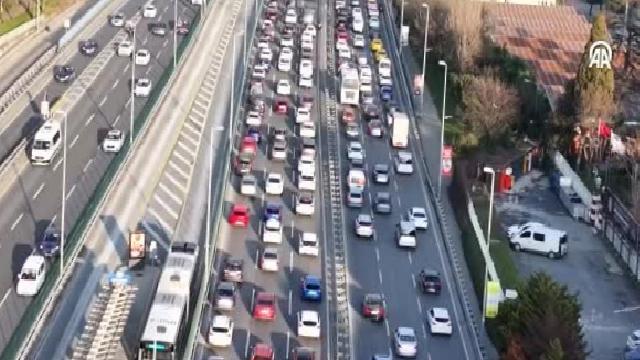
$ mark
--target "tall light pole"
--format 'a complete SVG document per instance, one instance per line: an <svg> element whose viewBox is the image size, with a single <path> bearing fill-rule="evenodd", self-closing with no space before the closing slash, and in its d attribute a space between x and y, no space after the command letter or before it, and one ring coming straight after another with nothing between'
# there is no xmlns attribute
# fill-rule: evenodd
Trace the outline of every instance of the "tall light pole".
<svg viewBox="0 0 640 360"><path fill-rule="evenodd" d="M209 257L211 236L210 232L211 220L212 192L213 170L213 164L214 154L213 150L214 128L215 127L211 126L210 135L209 162L208 185L207 204L206 223L205 246L205 272L206 276L209 276L209 268L210 262Z"/></svg>
<svg viewBox="0 0 640 360"><path fill-rule="evenodd" d="M428 4L424 3L423 2L422 7L426 9L426 15L424 31L424 42L423 51L422 74L422 92L424 92L425 75L426 65L427 40L428 29L429 27L429 22L430 8ZM424 117L424 94L421 94L420 101L421 107L421 111Z"/></svg>
<svg viewBox="0 0 640 360"><path fill-rule="evenodd" d="M233 138L233 128L234 108L235 110L234 101L234 96L235 88L234 90L235 76L235 65L236 43L236 36L233 36L232 43L232 54L231 60L232 64L231 83L231 100L230 104L229 123L229 138L230 144L232 144Z"/></svg>
<svg viewBox="0 0 640 360"><path fill-rule="evenodd" d="M442 114L441 134L440 141L440 158L439 156L440 161L438 179L438 198L441 199L442 176L443 158L444 138L445 116L446 95L447 73L448 68L447 63L443 60L439 60L438 65L444 66L444 80L443 91Z"/></svg>
<svg viewBox="0 0 640 360"><path fill-rule="evenodd" d="M487 250L487 254L490 258L490 241L492 220L493 204L494 197L495 179L495 170L490 167L484 167L484 172L491 174L491 184L489 204L489 208L487 228L487 237L486 242ZM483 297L482 318L483 324L486 319L487 288L488 276L488 262L485 258L485 269L483 291Z"/></svg>
<svg viewBox="0 0 640 360"><path fill-rule="evenodd" d="M66 232L66 226L65 222L66 218L66 200L67 196L66 189L66 163L67 141L67 113L62 111L55 111L54 115L58 114L62 114L63 118L63 130L62 128L63 136L63 151L62 174L62 189L61 212L61 223L60 246L60 274L62 274L64 269L64 255Z"/></svg>
<svg viewBox="0 0 640 360"><path fill-rule="evenodd" d="M404 6L405 2L406 1L402 0L401 5L401 13L400 22L399 39L398 44L400 55L401 57L402 55L402 31L404 16Z"/></svg>
<svg viewBox="0 0 640 360"><path fill-rule="evenodd" d="M247 59L247 45L248 39L249 11L249 0L245 0L245 5L244 26L243 51L243 69L245 69L246 71L247 63L246 65Z"/></svg>
<svg viewBox="0 0 640 360"><path fill-rule="evenodd" d="M173 34L173 69L175 72L177 60L177 25L178 15L177 0L174 0L174 9Z"/></svg>
<svg viewBox="0 0 640 360"><path fill-rule="evenodd" d="M134 125L135 103L135 96L134 92L135 84L135 62L136 40L136 29L134 26L133 31L132 51L131 64L131 74L130 107L130 130L129 134L130 146L132 146L134 133Z"/></svg>

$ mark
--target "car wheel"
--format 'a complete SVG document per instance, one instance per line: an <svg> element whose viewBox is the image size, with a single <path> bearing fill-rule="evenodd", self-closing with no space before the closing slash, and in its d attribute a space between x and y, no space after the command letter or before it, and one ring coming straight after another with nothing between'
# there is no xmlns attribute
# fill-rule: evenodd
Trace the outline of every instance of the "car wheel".
<svg viewBox="0 0 640 360"><path fill-rule="evenodd" d="M515 251L520 252L521 250L521 245L517 243L513 245L515 246L514 247Z"/></svg>
<svg viewBox="0 0 640 360"><path fill-rule="evenodd" d="M548 251L548 255L547 253L549 259L554 259L555 257L555 253L551 251L549 253Z"/></svg>

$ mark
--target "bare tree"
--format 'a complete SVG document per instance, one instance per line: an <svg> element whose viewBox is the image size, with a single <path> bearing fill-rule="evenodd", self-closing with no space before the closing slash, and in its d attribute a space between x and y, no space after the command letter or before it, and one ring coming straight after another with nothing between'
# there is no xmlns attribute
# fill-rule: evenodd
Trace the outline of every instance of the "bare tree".
<svg viewBox="0 0 640 360"><path fill-rule="evenodd" d="M471 76L468 82L463 85L463 94L462 98L464 107L464 119L478 138L482 139L486 142L496 139L506 134L517 120L520 107L520 100L516 89L508 85L501 81L495 71L486 68L481 75Z"/></svg>

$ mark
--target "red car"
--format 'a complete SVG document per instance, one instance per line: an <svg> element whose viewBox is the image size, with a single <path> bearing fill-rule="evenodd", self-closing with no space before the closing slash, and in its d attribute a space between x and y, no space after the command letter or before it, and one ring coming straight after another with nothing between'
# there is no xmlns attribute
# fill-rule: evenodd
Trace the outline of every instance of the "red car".
<svg viewBox="0 0 640 360"><path fill-rule="evenodd" d="M344 124L355 121L355 111L351 108L344 108L342 112L342 114L341 119Z"/></svg>
<svg viewBox="0 0 640 360"><path fill-rule="evenodd" d="M229 217L229 223L234 226L239 227L247 227L249 222L249 211L247 207L242 204L234 204L231 210Z"/></svg>
<svg viewBox="0 0 640 360"><path fill-rule="evenodd" d="M372 293L370 294L365 294L362 305L362 313L365 318L371 319L375 321L383 321L385 316L384 302L381 294Z"/></svg>
<svg viewBox="0 0 640 360"><path fill-rule="evenodd" d="M259 320L274 320L276 316L276 298L274 293L258 292L255 298L255 304L253 310L253 315L254 319Z"/></svg>
<svg viewBox="0 0 640 360"><path fill-rule="evenodd" d="M343 40L348 41L349 37L347 31L338 31L337 34L337 40Z"/></svg>
<svg viewBox="0 0 640 360"><path fill-rule="evenodd" d="M255 155L257 151L257 144L255 138L251 136L244 136L242 140L240 147L240 153L248 154L252 154Z"/></svg>
<svg viewBox="0 0 640 360"><path fill-rule="evenodd" d="M259 343L254 346L250 359L253 360L274 360L274 352L272 348L268 345L263 343Z"/></svg>
<svg viewBox="0 0 640 360"><path fill-rule="evenodd" d="M234 163L234 167L236 175L244 175L248 174L252 171L253 161L253 154L249 153L239 153L235 158Z"/></svg>
<svg viewBox="0 0 640 360"><path fill-rule="evenodd" d="M287 114L288 110L288 104L287 100L280 98L282 99L276 99L275 103L274 104L274 111L279 114Z"/></svg>

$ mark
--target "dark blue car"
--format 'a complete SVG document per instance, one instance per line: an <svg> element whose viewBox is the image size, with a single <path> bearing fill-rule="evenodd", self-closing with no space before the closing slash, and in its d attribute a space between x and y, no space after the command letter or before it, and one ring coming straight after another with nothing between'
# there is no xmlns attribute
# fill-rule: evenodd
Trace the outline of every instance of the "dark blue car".
<svg viewBox="0 0 640 360"><path fill-rule="evenodd" d="M262 135L259 128L255 127L249 127L247 130L247 136L253 137L259 145L261 143L262 139Z"/></svg>
<svg viewBox="0 0 640 360"><path fill-rule="evenodd" d="M269 219L273 218L281 222L281 217L282 215L281 210L281 206L277 204L273 203L267 203L264 209L264 213L263 220L265 222Z"/></svg>
<svg viewBox="0 0 640 360"><path fill-rule="evenodd" d="M380 95L382 100L385 101L390 101L392 98L393 90L391 86L386 85L382 85L381 87L380 85Z"/></svg>
<svg viewBox="0 0 640 360"><path fill-rule="evenodd" d="M50 225L45 231L42 240L39 245L39 249L43 256L50 258L57 256L60 250L60 242L61 236L60 232L56 229L54 225Z"/></svg>
<svg viewBox="0 0 640 360"><path fill-rule="evenodd" d="M301 296L302 300L307 301L321 301L322 295L321 285L321 281L319 277L311 275L308 275L303 278L301 285Z"/></svg>

